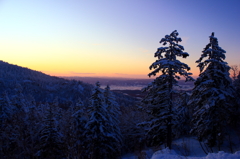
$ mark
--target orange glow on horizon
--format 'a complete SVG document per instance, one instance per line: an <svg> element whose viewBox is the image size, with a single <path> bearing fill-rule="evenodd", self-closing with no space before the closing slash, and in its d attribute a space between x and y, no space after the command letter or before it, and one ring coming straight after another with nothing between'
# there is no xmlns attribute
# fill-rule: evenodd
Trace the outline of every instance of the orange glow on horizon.
<svg viewBox="0 0 240 159"><path fill-rule="evenodd" d="M86 60L79 61L76 57L76 59L69 61L64 61L63 59L59 61L55 58L56 60L55 62L52 58L44 60L42 63L43 60L27 60L23 58L21 59L18 58L12 59L6 57L2 60L22 67L26 67L30 69L42 72L48 75L55 76L69 76L92 77L103 77L126 78L149 79L148 74L153 70L149 70L149 62L151 65L151 62L142 60L139 62L143 65L138 65L134 63L135 61L131 62L130 60L126 60L125 59L126 63L117 62L115 63L110 60L107 60L103 62L98 62L96 61L92 62L96 65L92 65ZM193 75L191 76L196 79L199 74L199 69L196 67L191 67L190 71ZM155 77L151 77L153 80L161 74L159 73ZM188 64L188 61L182 61ZM184 79L182 76L181 78L183 81Z"/></svg>
<svg viewBox="0 0 240 159"><path fill-rule="evenodd" d="M69 72L57 72L45 71L41 71L41 72L52 76L65 77L100 77L105 78L103 77L116 78L125 78L142 79L149 79L148 74L149 73L143 74L129 74L113 73L85 73ZM195 79L199 76L196 73L191 76ZM149 78L154 79L160 75L160 74L155 75L157 76L152 76ZM184 80L184 77L181 76L181 80Z"/></svg>

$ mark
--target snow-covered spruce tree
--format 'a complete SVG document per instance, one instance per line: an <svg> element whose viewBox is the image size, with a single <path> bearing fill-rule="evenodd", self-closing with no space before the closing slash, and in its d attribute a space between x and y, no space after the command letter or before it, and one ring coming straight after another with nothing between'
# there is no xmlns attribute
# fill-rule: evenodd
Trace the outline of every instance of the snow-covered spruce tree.
<svg viewBox="0 0 240 159"><path fill-rule="evenodd" d="M65 146L66 150L65 155L66 153L66 158L73 158L73 156L77 156L78 155L74 155L77 153L74 148L74 142L75 144L74 135L75 133L73 129L73 118L72 116L73 112L73 108L74 104L73 103L69 103L68 108L63 111L61 120L60 125L60 131L63 136L62 140Z"/></svg>
<svg viewBox="0 0 240 159"><path fill-rule="evenodd" d="M187 104L189 100L190 94L188 92L184 91L185 92L178 92L178 95L176 103L177 119L177 125L175 126L177 133L176 135L188 135L190 131L191 127L190 128L191 117L191 113L189 109Z"/></svg>
<svg viewBox="0 0 240 159"><path fill-rule="evenodd" d="M239 108L240 104L240 71L233 82L234 87L236 91L236 95L237 99L236 101L238 105ZM239 112L239 109L238 110Z"/></svg>
<svg viewBox="0 0 240 159"><path fill-rule="evenodd" d="M110 90L110 88L108 84L104 90L104 99L109 116L110 120L109 118L110 123L109 123L110 128L108 129L112 129L111 132L112 133L114 138L112 138L112 146L119 155L120 155L121 149L122 140L122 136L119 125L120 122L119 119L120 112L118 103L117 103L114 95Z"/></svg>
<svg viewBox="0 0 240 159"><path fill-rule="evenodd" d="M142 90L148 92L146 96L142 101L147 107L150 118L145 124L149 124L149 128L146 135L149 135L155 143L160 144L166 141L168 147L171 149L172 137L172 127L174 123L174 116L172 99L173 87L175 85L177 85L177 80L179 80L180 76L184 76L187 81L193 79L188 72L191 69L188 65L177 60L177 57L181 57L185 58L190 55L182 50L185 48L177 43L183 41L178 37L178 33L175 29L170 35L166 35L165 37L161 39L160 43L163 43L163 45L168 45L168 47L162 47L158 48L156 53L154 57L158 59L150 66L150 70L155 69L150 73L148 75L149 77L154 76L159 72L162 74L157 78L145 88Z"/></svg>
<svg viewBox="0 0 240 159"><path fill-rule="evenodd" d="M194 108L194 112L192 122L192 126L191 133L196 134L200 142L205 142L210 147L217 145L220 151L220 147L223 142L226 132L227 126L230 120L230 116L233 115L234 107L234 90L231 79L229 73L230 68L226 62L224 62L225 56L226 51L219 47L218 42L218 38L214 37L214 33L209 37L210 41L203 50L200 59L196 61L200 70L200 74L195 83L195 87L194 88L188 104L190 107Z"/></svg>
<svg viewBox="0 0 240 159"><path fill-rule="evenodd" d="M11 101L14 111L11 122L14 123L14 127L13 127L12 131L15 136L14 138L16 139L15 148L16 148L15 152L19 152L14 154L18 156L22 155L25 156L28 148L24 145L27 145L28 141L28 137L29 135L27 130L26 132L26 126L28 121L26 120L27 118L27 112L29 111L27 105L26 106L27 101L26 97L22 94L23 89L21 85L17 83L15 87L15 94L12 96Z"/></svg>
<svg viewBox="0 0 240 159"><path fill-rule="evenodd" d="M12 130L13 130L14 124L10 121L12 121L13 107L12 109L10 101L6 92L4 92L1 94L0 101L0 155L3 157L9 158L13 157L10 155L14 152L10 151L14 149L11 147L15 144L12 144L16 141L15 136Z"/></svg>
<svg viewBox="0 0 240 159"><path fill-rule="evenodd" d="M55 97L53 101L53 105L52 103L53 107L52 108L53 110L52 111L54 112L56 120L54 121L58 122L61 121L62 117L62 109L59 105L59 98L57 97Z"/></svg>
<svg viewBox="0 0 240 159"><path fill-rule="evenodd" d="M18 115L23 115L24 113L28 111L27 108L26 104L27 102L25 97L22 92L23 90L22 86L18 83L17 83L15 87L15 93L13 97L12 98L12 104L15 108L16 113L20 114Z"/></svg>
<svg viewBox="0 0 240 159"><path fill-rule="evenodd" d="M87 109L87 111L89 115L89 119L86 124L85 129L84 135L85 139L84 143L85 149L84 154L85 152L85 158L89 158L91 159L95 158L102 159L111 159L115 158L116 151L112 144L112 143L115 139L114 133L113 135L112 133L112 129L110 129L111 123L105 102L104 101L104 97L103 92L100 88L100 86L99 82L97 82L95 87L90 98L90 104Z"/></svg>
<svg viewBox="0 0 240 159"><path fill-rule="evenodd" d="M234 87L236 91L236 96L237 110L237 115L236 119L238 123L240 120L239 121L240 117L240 72L239 72L237 77L236 78L233 82Z"/></svg>
<svg viewBox="0 0 240 159"><path fill-rule="evenodd" d="M43 120L43 126L39 134L39 143L37 146L38 151L36 155L37 156L40 158L48 159L53 158L63 158L64 156L63 152L64 152L62 140L61 142L61 136L58 131L57 128L56 124L55 126L56 120L55 122L56 117L53 111L53 105L49 105L45 116Z"/></svg>
<svg viewBox="0 0 240 159"><path fill-rule="evenodd" d="M32 97L31 95L26 98L27 100L27 104L26 104L28 112L27 111L25 122L25 128L23 132L25 132L25 145L23 144L25 148L25 152L24 156L27 158L34 158L35 156L36 151L35 147L38 135L38 131L39 131L41 125L40 122L41 122L39 117L37 113L37 109L36 102L33 96Z"/></svg>
<svg viewBox="0 0 240 159"><path fill-rule="evenodd" d="M80 98L79 98L76 104L74 105L72 117L73 119L71 127L72 133L71 131L70 135L73 135L69 137L71 138L73 142L72 145L72 149L74 150L74 154L72 154L76 157L81 158L83 150L84 137L83 134L85 130L84 128L86 124L87 120L86 112L85 107L83 103Z"/></svg>

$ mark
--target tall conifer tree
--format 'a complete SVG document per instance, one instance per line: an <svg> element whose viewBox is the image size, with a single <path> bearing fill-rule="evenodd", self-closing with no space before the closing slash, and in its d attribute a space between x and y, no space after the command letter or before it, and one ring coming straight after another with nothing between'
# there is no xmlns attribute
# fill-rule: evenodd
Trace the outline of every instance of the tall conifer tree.
<svg viewBox="0 0 240 159"><path fill-rule="evenodd" d="M220 146L223 142L224 137L226 134L226 129L234 108L233 104L234 100L234 90L231 79L229 73L230 68L225 61L225 55L226 51L221 48L218 44L218 39L214 36L214 32L210 37L210 42L206 46L202 52L200 59L196 61L200 70L200 74L195 83L195 87L194 88L188 104L190 107L194 108L193 120L192 121L193 126L191 132L197 135L199 140L207 143L209 147L213 147L217 144L220 151Z"/></svg>
<svg viewBox="0 0 240 159"><path fill-rule="evenodd" d="M188 65L177 60L177 57L181 57L185 58L190 55L182 50L185 48L177 43L183 41L178 37L178 33L175 29L170 35L166 35L165 37L161 39L160 43L164 45L169 45L166 47L162 47L158 48L154 56L158 59L150 66L150 70L154 70L148 74L149 77L154 76L159 72L162 74L158 77L143 90L148 92L147 96L141 101L146 104L148 108L148 113L150 114L150 118L147 123L149 127L147 135L151 136L153 140L161 144L166 139L167 146L171 149L172 137L172 126L174 123L173 119L174 117L172 97L173 90L173 86L177 84L177 80L179 80L180 76L184 76L187 80L185 81L192 80L191 73L186 72L190 70L190 68Z"/></svg>
<svg viewBox="0 0 240 159"><path fill-rule="evenodd" d="M73 119L73 123L71 128L73 132L71 132L73 136L73 140L75 143L73 144L73 148L75 152L74 152L77 157L80 158L81 158L83 150L84 137L83 134L85 130L84 128L86 124L87 120L86 112L85 107L83 103L80 98L79 98L77 103L76 103L74 107L74 111L72 115Z"/></svg>
<svg viewBox="0 0 240 159"><path fill-rule="evenodd" d="M11 154L12 145L15 145L13 144L16 140L16 137L14 133L13 132L14 125L12 121L13 109L13 108L11 105L10 101L6 92L3 92L0 97L0 155L3 156L8 157L12 157Z"/></svg>
<svg viewBox="0 0 240 159"><path fill-rule="evenodd" d="M84 138L85 136L85 145L84 143L85 149L85 154L86 154L85 158L90 158L109 159L113 158L114 154L116 150L113 146L112 143L114 140L114 136L112 133L112 129L110 128L112 125L111 119L109 115L110 115L107 109L106 103L105 103L102 89L100 89L100 85L98 81L95 87L90 98L90 104L87 109L89 115L89 119L86 124L85 127Z"/></svg>
<svg viewBox="0 0 240 159"><path fill-rule="evenodd" d="M236 101L238 105L239 108L240 102L240 71L233 82L233 85L236 91ZM239 111L239 109L237 110ZM240 112L237 112L239 113L240 113Z"/></svg>
<svg viewBox="0 0 240 159"><path fill-rule="evenodd" d="M54 158L63 158L64 156L63 151L64 153L63 145L59 131L57 130L56 119L56 115L54 111L53 113L53 105L49 105L47 108L47 111L45 116L43 120L43 126L39 134L39 143L38 148L37 146L38 151L36 155L40 157L41 158L47 159Z"/></svg>
<svg viewBox="0 0 240 159"><path fill-rule="evenodd" d="M114 150L116 154L120 154L121 151L122 137L119 125L120 122L119 119L120 112L118 103L117 103L114 95L110 90L110 88L108 84L104 91L104 101L106 105L107 110L109 115L109 128L110 132L112 135L111 143L112 147Z"/></svg>

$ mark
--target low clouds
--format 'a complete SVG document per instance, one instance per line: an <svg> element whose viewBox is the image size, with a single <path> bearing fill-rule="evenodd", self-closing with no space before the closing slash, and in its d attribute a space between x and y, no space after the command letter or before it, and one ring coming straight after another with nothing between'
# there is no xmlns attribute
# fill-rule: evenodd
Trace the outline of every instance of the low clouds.
<svg viewBox="0 0 240 159"><path fill-rule="evenodd" d="M88 73L76 72L69 72L72 74L85 75L94 75L96 73Z"/></svg>
<svg viewBox="0 0 240 159"><path fill-rule="evenodd" d="M118 73L114 73L114 75L118 76L116 77L129 78L145 78L143 79L148 78L148 76L144 74L128 74Z"/></svg>
<svg viewBox="0 0 240 159"><path fill-rule="evenodd" d="M133 74L129 74L117 73L113 73L116 75L131 75Z"/></svg>

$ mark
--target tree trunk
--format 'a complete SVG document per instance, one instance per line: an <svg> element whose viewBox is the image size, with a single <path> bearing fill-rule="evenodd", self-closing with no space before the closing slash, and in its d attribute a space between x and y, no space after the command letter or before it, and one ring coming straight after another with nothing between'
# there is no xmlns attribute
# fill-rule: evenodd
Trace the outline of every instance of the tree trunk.
<svg viewBox="0 0 240 159"><path fill-rule="evenodd" d="M170 150L172 147L172 105L173 107L172 102L172 95L173 79L173 74L172 67L169 67L169 113L170 117L168 118L167 131L167 146ZM171 53L171 57L172 55L174 53Z"/></svg>
<svg viewBox="0 0 240 159"><path fill-rule="evenodd" d="M171 136L172 132L172 129L171 124L168 124L167 127L167 147L170 149L172 149L172 134Z"/></svg>

